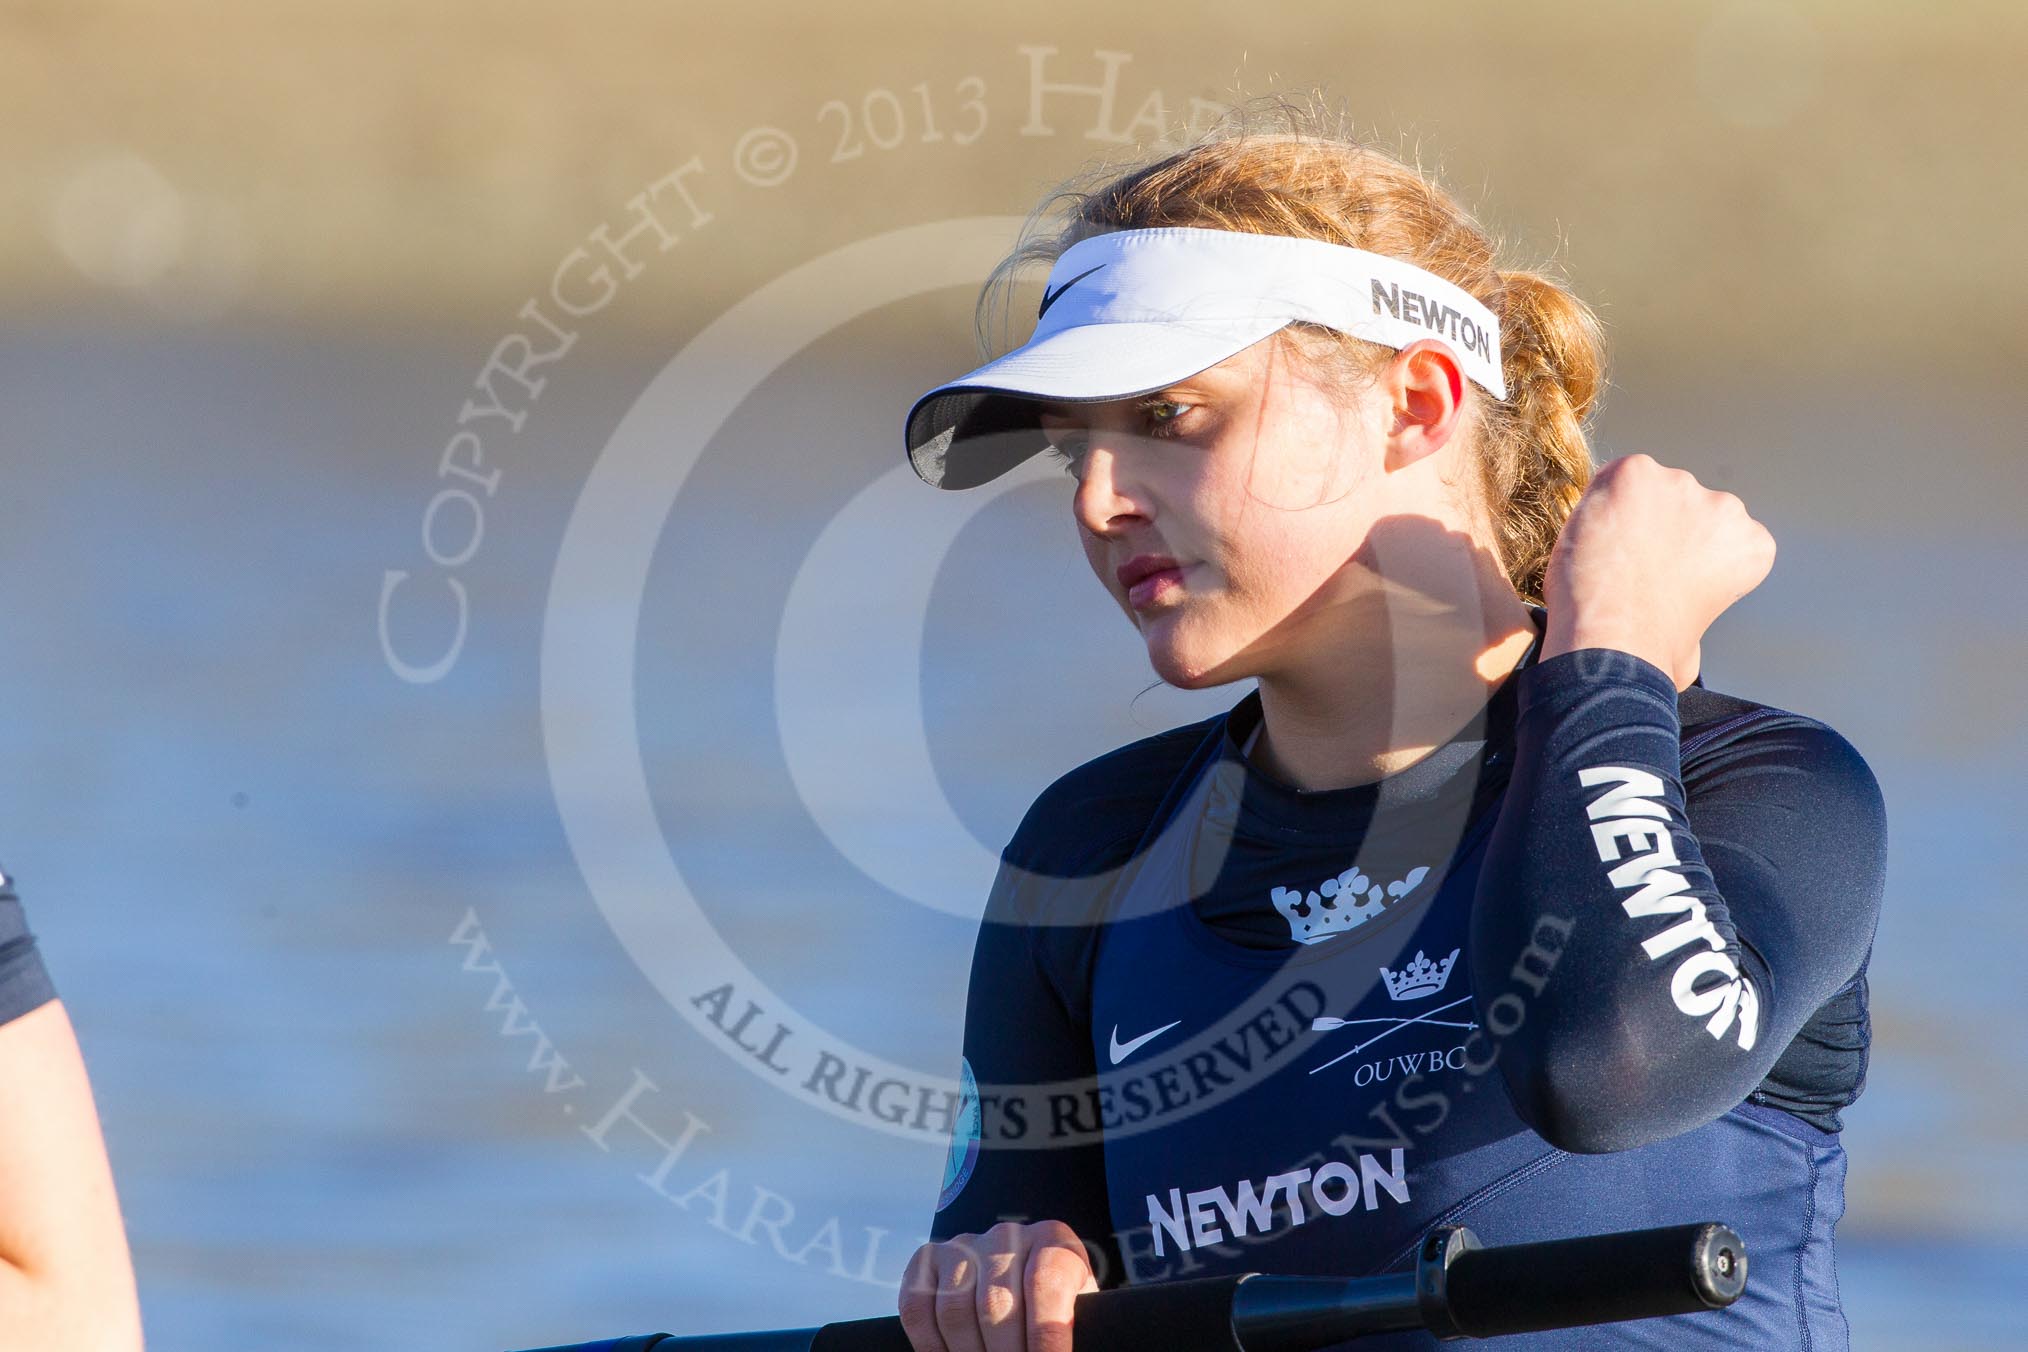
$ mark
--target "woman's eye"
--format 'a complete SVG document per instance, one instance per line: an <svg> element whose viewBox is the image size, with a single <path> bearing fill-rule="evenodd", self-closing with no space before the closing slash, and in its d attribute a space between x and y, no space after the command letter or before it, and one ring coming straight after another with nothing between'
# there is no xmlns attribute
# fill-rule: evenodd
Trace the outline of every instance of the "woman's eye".
<svg viewBox="0 0 2028 1352"><path fill-rule="evenodd" d="M1192 406L1181 401L1158 397L1148 397L1139 401L1136 407L1143 416L1149 433L1155 437L1165 438L1177 435L1177 424ZM1087 432L1068 428L1053 432L1045 428L1049 441L1046 453L1064 466L1073 476L1078 473L1087 448Z"/></svg>
<svg viewBox="0 0 2028 1352"><path fill-rule="evenodd" d="M1139 407L1147 417L1155 435L1160 436L1174 435L1175 426L1189 409L1189 405L1177 400L1159 397L1151 397L1142 401Z"/></svg>
<svg viewBox="0 0 2028 1352"><path fill-rule="evenodd" d="M1078 434L1067 432L1052 434L1047 450L1049 455L1064 465L1069 472L1075 474L1085 451L1082 437Z"/></svg>

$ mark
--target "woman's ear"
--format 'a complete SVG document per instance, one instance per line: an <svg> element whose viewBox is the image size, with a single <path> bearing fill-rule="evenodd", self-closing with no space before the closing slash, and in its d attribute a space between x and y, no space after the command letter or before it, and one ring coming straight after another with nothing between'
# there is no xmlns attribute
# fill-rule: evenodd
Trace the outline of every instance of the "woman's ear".
<svg viewBox="0 0 2028 1352"><path fill-rule="evenodd" d="M1392 413L1387 444L1387 468L1402 468L1444 447L1458 430L1466 380L1455 356L1447 346L1434 340L1421 340L1401 350L1385 369L1379 391L1390 400Z"/></svg>

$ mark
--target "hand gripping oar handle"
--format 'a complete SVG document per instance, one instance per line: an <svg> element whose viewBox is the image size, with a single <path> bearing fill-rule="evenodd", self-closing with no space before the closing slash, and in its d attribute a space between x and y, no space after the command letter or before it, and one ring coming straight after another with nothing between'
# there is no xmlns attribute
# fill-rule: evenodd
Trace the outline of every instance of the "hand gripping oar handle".
<svg viewBox="0 0 2028 1352"><path fill-rule="evenodd" d="M1745 1289L1746 1246L1728 1226L1706 1223L1483 1249L1465 1227L1440 1227L1425 1237L1413 1272L1352 1279L1241 1274L1122 1288L1079 1296L1075 1303L1075 1352L1168 1352L1183 1346L1198 1352L1305 1352L1371 1333L1424 1327L1442 1339L1475 1338L1718 1309L1733 1303ZM804 1329L681 1338L658 1334L538 1350L542 1352L913 1352L897 1316L883 1316Z"/></svg>

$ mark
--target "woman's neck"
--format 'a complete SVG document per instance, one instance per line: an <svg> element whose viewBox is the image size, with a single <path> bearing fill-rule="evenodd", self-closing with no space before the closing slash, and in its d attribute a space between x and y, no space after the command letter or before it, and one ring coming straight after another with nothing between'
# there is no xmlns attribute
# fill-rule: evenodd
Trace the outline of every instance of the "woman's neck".
<svg viewBox="0 0 2028 1352"><path fill-rule="evenodd" d="M1399 773L1447 743L1481 712L1539 635L1526 603L1510 593L1506 603L1491 598L1477 622L1457 623L1461 616L1439 616L1411 625L1391 624L1378 639L1363 634L1297 667L1259 675L1262 724L1248 758L1263 771L1299 790L1318 791L1372 783Z"/></svg>

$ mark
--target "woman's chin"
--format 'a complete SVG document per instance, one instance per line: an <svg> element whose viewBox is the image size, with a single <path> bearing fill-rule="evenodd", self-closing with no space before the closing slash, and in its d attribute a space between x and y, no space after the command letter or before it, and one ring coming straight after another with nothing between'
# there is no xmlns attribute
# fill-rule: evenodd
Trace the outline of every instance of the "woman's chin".
<svg viewBox="0 0 2028 1352"><path fill-rule="evenodd" d="M1226 683L1236 678L1222 671L1232 654L1221 649L1215 651L1188 635L1176 633L1178 626L1163 616L1143 626L1143 634L1151 667L1166 684L1183 689L1199 689Z"/></svg>

